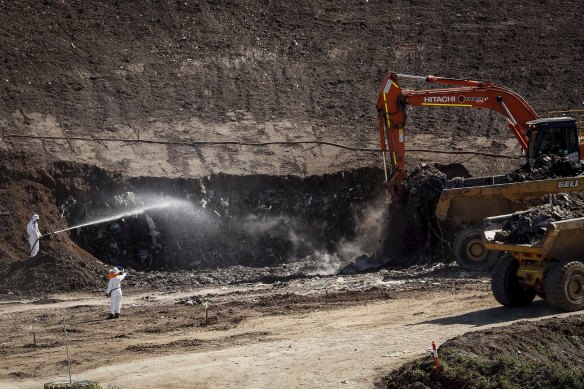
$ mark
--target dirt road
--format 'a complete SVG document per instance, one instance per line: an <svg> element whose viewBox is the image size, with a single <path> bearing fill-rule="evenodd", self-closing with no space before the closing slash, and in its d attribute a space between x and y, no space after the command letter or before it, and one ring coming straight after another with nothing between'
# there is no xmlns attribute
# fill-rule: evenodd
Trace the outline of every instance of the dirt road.
<svg viewBox="0 0 584 389"><path fill-rule="evenodd" d="M15 388L36 388L46 381L68 379L61 319L67 317L73 379L88 379L125 388L203 387L371 387L383 373L427 352L433 340L439 345L447 339L466 332L506 324L522 319L537 319L559 314L538 299L529 309L510 310L499 306L490 295L488 278L457 276L447 279L446 274L393 279L373 273L363 275L301 279L283 283L215 286L211 288L162 294L135 290L126 291L124 318L111 321L103 320L108 301L103 297L94 295L57 295L45 300L6 302L0 305L2 344L0 387ZM203 299L210 302L208 324L204 323ZM37 349L32 346L31 324L35 321ZM189 298L195 305L184 304Z"/></svg>

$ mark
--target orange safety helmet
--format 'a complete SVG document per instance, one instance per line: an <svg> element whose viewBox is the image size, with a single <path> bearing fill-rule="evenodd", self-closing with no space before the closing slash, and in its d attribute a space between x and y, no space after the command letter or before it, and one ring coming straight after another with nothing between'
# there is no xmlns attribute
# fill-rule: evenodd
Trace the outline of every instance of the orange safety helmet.
<svg viewBox="0 0 584 389"><path fill-rule="evenodd" d="M119 273L119 269L116 267L115 267L111 269L110 270L107 276L109 280L110 279L115 278Z"/></svg>

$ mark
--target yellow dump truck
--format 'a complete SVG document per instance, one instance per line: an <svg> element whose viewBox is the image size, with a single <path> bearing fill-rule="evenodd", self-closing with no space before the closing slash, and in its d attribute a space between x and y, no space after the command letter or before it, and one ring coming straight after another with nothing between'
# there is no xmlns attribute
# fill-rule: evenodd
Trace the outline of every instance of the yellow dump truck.
<svg viewBox="0 0 584 389"><path fill-rule="evenodd" d="M494 177L476 178L456 181L456 187L444 189L438 201L435 213L453 244L454 255L461 267L472 270L485 270L494 266L500 256L500 252L487 250L483 244L482 237L482 222L487 217L506 214L527 209L535 205L541 204L545 195L566 192L584 191L584 176L559 178L509 183L503 183L504 175Z"/></svg>
<svg viewBox="0 0 584 389"><path fill-rule="evenodd" d="M506 252L494 267L492 275L492 289L494 296L498 302L505 306L513 307L526 306L538 295L547 300L550 306L567 311L574 311L584 309L584 218L579 218L553 222L547 225L545 235L534 243L530 244L509 244L497 240L498 233L513 215L486 218L483 234L484 245L487 249L499 252Z"/></svg>

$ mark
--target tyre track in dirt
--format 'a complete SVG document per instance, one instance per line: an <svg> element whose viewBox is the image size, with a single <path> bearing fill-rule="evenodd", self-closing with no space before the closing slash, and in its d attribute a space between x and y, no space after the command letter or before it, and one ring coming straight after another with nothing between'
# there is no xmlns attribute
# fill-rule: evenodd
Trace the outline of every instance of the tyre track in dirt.
<svg viewBox="0 0 584 389"><path fill-rule="evenodd" d="M96 330L98 326L120 343L116 350L124 350L130 342L144 352L120 353L121 357L112 352L111 342L76 342L71 349L73 359L77 358L90 347L100 356L94 361L73 367L74 379L93 379L103 384L116 384L124 388L191 387L209 388L220 387L247 387L251 388L274 387L294 388L298 387L351 388L371 387L382 374L426 353L433 340L439 345L446 340L463 333L511 323L518 320L563 316L538 299L530 308L513 310L500 307L484 286L487 280L477 280L477 290L435 289L425 292L399 295L393 299L331 309L323 307L284 315L275 306L268 315L249 317L233 328L217 328L204 331L188 328L180 333L169 323L167 331L138 335L140 323L129 316L118 322L105 322L101 325L92 325ZM46 368L38 378L21 380L1 379L0 386L11 388L32 388L54 379L63 379L67 371L61 367L49 374ZM158 301L148 302L143 300L153 318L167 306ZM64 359L61 350L44 353L46 361ZM178 344L194 344L203 344L200 348L174 348ZM141 296L135 296L134 301L139 301Z"/></svg>

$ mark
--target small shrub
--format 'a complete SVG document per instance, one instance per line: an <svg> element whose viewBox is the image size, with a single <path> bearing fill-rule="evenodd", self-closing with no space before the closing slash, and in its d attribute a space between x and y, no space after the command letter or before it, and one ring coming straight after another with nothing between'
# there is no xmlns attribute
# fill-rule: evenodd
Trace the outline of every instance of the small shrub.
<svg viewBox="0 0 584 389"><path fill-rule="evenodd" d="M580 337L578 336L572 335L574 336L568 336L567 338L570 343L579 348L583 347L582 346L582 341Z"/></svg>

